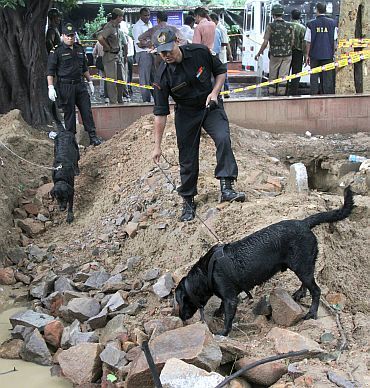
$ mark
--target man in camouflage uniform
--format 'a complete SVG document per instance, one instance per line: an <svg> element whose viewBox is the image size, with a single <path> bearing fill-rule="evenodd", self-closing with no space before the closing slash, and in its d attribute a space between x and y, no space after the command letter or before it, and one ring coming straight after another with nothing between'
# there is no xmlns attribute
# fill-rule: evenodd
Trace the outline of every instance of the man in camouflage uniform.
<svg viewBox="0 0 370 388"><path fill-rule="evenodd" d="M256 62L259 57L264 51L268 44L270 45L269 50L269 57L270 61L269 68L269 80L273 80L277 78L285 77L289 74L292 57L292 49L294 37L293 29L290 23L285 22L282 17L284 12L283 8L279 3L272 6L271 11L274 19L273 22L268 24L264 37L264 41L259 51L255 57ZM281 96L286 94L287 81L269 86L269 94Z"/></svg>

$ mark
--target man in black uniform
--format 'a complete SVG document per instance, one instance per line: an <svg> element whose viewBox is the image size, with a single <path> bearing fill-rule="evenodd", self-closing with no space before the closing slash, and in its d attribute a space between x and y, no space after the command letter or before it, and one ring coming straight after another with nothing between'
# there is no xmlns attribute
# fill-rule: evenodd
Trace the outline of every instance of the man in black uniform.
<svg viewBox="0 0 370 388"><path fill-rule="evenodd" d="M47 70L47 76L50 100L54 101L58 98L59 103L63 110L66 129L76 134L76 127L75 106L77 106L80 112L85 130L87 131L90 139L90 144L96 146L101 144L101 140L96 135L96 131L91 109L90 99L83 77L87 79L91 93L95 90L88 69L86 56L81 45L74 43L75 30L72 24L66 24L62 30L62 38L63 42L53 50L49 54ZM54 87L54 77L57 76L56 91Z"/></svg>
<svg viewBox="0 0 370 388"><path fill-rule="evenodd" d="M152 156L154 162L158 164L161 154L161 143L169 109L169 95L176 101L175 114L175 122L179 155L181 185L177 190L184 200L183 210L180 221L191 221L195 215L195 208L194 197L197 193L197 183L199 171L199 154L200 134L202 126L215 142L217 164L215 170L215 177L220 180L221 188L221 201L245 201L245 194L234 191L233 184L238 174L238 168L232 151L228 120L222 104L219 94L225 80L226 66L203 45L197 44L190 44L179 47L177 38L172 29L162 28L156 32L153 38L153 43L163 60L157 71L154 86L154 113L155 117L154 126L155 145ZM211 78L213 74L215 80L213 86Z"/></svg>
<svg viewBox="0 0 370 388"><path fill-rule="evenodd" d="M58 27L60 23L61 19L61 14L59 10L55 8L51 8L48 12L48 27L46 33L46 38L45 36L47 52L49 54L51 50L57 46L61 43L61 39ZM63 126L56 102L57 101L50 101L50 108L53 118L58 130L64 130L64 126Z"/></svg>

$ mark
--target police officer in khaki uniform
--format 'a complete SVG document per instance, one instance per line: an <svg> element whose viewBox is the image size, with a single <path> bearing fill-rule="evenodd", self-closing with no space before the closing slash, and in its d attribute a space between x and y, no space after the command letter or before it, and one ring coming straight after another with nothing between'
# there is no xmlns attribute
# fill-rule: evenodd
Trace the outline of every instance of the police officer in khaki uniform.
<svg viewBox="0 0 370 388"><path fill-rule="evenodd" d="M269 57L270 61L269 66L269 80L273 80L279 78L284 77L289 75L292 58L292 50L294 39L293 29L291 25L283 20L284 8L279 4L273 4L271 11L274 19L273 22L268 24L264 37L264 41L259 51L255 57L256 62L259 57L264 51L268 44L270 45L269 50ZM286 81L273 85L269 85L269 94L281 96L286 94L287 81Z"/></svg>
<svg viewBox="0 0 370 388"><path fill-rule="evenodd" d="M154 162L158 164L161 154L161 143L169 110L169 95L176 102L175 113L175 121L179 158L181 182L178 192L184 201L182 214L179 221L191 221L195 215L195 207L194 197L197 193L197 183L199 171L199 151L201 127L209 134L215 143L217 164L215 170L215 177L220 180L221 190L221 201L245 201L245 194L234 190L233 184L238 174L237 164L231 146L229 123L219 93L225 81L226 66L204 45L196 44L189 44L180 46L176 35L172 29L167 27L158 30L154 36L153 43L163 60L157 71L154 85L154 133L155 145L152 156ZM214 76L214 84L211 82Z"/></svg>
<svg viewBox="0 0 370 388"><path fill-rule="evenodd" d="M104 51L103 60L103 64L106 77L120 80L124 80L123 74L124 74L121 50L121 43L120 41L121 37L119 27L124 15L123 11L118 8L114 8L112 12L112 18L98 34L98 40L103 47ZM110 104L117 104L117 102L122 102L123 94L124 89L122 85L109 82L107 82L107 91Z"/></svg>
<svg viewBox="0 0 370 388"><path fill-rule="evenodd" d="M90 139L90 144L96 146L101 144L101 140L96 135L96 131L91 108L90 96L87 90L86 85L83 81L83 77L87 79L91 94L95 90L88 69L86 55L81 45L74 42L76 31L72 24L66 24L62 29L62 43L50 52L48 59L47 72L47 77L49 93L49 99L54 101L58 98L59 105L63 110L66 130L76 133L76 123L75 106L77 106L80 112L85 130L87 131ZM54 78L57 77L56 89L54 86Z"/></svg>

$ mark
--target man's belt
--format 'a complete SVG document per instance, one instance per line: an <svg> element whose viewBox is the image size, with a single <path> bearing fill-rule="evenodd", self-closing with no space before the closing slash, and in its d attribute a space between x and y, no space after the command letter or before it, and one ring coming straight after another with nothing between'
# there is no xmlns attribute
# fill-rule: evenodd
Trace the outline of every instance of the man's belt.
<svg viewBox="0 0 370 388"><path fill-rule="evenodd" d="M58 80L60 83L67 84L78 84L82 82L82 81L81 77L80 79L71 79L61 78Z"/></svg>

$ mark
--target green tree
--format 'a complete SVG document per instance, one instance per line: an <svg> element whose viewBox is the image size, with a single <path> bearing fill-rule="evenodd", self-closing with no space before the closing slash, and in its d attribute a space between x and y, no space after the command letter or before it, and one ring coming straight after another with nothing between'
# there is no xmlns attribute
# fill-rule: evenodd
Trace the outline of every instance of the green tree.
<svg viewBox="0 0 370 388"><path fill-rule="evenodd" d="M103 6L101 3L98 13L96 17L93 21L89 22L86 22L84 26L84 30L87 32L84 34L80 35L81 39L95 39L95 34L101 27L101 25L106 23L106 14Z"/></svg>
<svg viewBox="0 0 370 388"><path fill-rule="evenodd" d="M25 120L32 125L44 124L49 120L46 75L46 67L47 55L45 41L45 30L48 10L51 4L51 0L0 0L0 50L2 57L0 64L0 114L16 108L20 109ZM65 8L75 5L76 0L65 0L63 4Z"/></svg>

